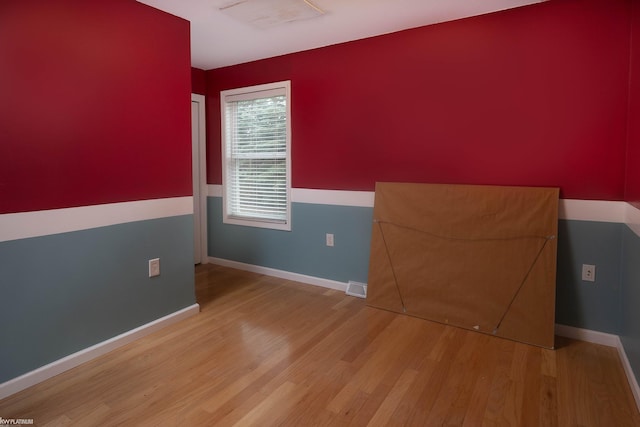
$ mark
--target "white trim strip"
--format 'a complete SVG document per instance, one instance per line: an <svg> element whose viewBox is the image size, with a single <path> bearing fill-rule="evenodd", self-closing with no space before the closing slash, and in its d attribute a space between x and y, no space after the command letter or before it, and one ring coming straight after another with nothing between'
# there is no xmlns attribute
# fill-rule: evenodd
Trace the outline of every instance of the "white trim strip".
<svg viewBox="0 0 640 427"><path fill-rule="evenodd" d="M0 242L50 235L145 220L184 215L193 214L193 196L188 196L180 197L135 201L47 210L6 214L0 215Z"/></svg>
<svg viewBox="0 0 640 427"><path fill-rule="evenodd" d="M603 222L624 223L627 203L618 201L581 200L573 199L560 199L559 208L559 218L569 220L577 220Z"/></svg>
<svg viewBox="0 0 640 427"><path fill-rule="evenodd" d="M329 205L351 206L358 207L374 207L375 192L365 191L322 190L297 188L292 188L292 201L299 203L324 204Z"/></svg>
<svg viewBox="0 0 640 427"><path fill-rule="evenodd" d="M214 184L208 184L207 187L208 193L208 197L222 197L223 195L222 185Z"/></svg>
<svg viewBox="0 0 640 427"><path fill-rule="evenodd" d="M640 237L640 210L631 204L627 204L625 215L625 222L630 229L638 236Z"/></svg>
<svg viewBox="0 0 640 427"><path fill-rule="evenodd" d="M367 207L373 208L374 204L374 197L375 193L370 191L355 191L333 190L307 189L301 188L291 188L291 198L293 203L303 203L333 205L344 206ZM214 184L208 184L208 197L223 197L222 185Z"/></svg>
<svg viewBox="0 0 640 427"><path fill-rule="evenodd" d="M170 325L199 313L199 304L194 304L190 306L131 330L107 340L72 354L8 381L0 384L0 400L43 381L98 357Z"/></svg>
<svg viewBox="0 0 640 427"><path fill-rule="evenodd" d="M307 284L341 291L345 292L347 288L347 283L340 282L327 279L290 272L266 267L213 257L208 258L209 263L252 272L285 279Z"/></svg>

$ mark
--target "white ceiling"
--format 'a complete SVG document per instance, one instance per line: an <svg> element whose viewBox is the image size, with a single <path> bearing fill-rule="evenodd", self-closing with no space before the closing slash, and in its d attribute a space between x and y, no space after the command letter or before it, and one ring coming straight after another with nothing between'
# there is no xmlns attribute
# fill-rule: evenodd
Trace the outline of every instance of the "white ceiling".
<svg viewBox="0 0 640 427"><path fill-rule="evenodd" d="M263 29L238 20L219 9L245 0L137 0L143 3L191 21L191 52L192 66L206 70L344 42L426 25L458 19L541 2L546 0L309 0L316 6L324 11L322 15L309 19L283 23ZM260 0L249 0L255 5L260 6Z"/></svg>

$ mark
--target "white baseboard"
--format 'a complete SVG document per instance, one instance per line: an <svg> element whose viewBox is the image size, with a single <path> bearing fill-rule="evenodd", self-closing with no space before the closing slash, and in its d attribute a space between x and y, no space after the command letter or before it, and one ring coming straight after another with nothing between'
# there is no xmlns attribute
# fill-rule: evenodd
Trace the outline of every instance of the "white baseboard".
<svg viewBox="0 0 640 427"><path fill-rule="evenodd" d="M68 370L107 353L115 349L193 315L199 313L199 304L194 304L190 306L131 330L107 340L82 350L3 383L0 386L0 400Z"/></svg>
<svg viewBox="0 0 640 427"><path fill-rule="evenodd" d="M616 335L591 330L583 329L565 325L555 324L555 334L561 336L582 341L608 346L613 347L617 347L619 342L619 337Z"/></svg>
<svg viewBox="0 0 640 427"><path fill-rule="evenodd" d="M340 282L286 271L234 261L212 257L208 258L209 263L266 275L285 279L336 290L345 292L347 288L347 283Z"/></svg>
<svg viewBox="0 0 640 427"><path fill-rule="evenodd" d="M619 337L617 337L617 343L616 347L624 369L638 409L640 412L640 388L633 371L621 341Z"/></svg>
<svg viewBox="0 0 640 427"><path fill-rule="evenodd" d="M556 335L578 340L604 345L616 348L622 364L634 398L639 411L640 411L640 388L621 341L619 335L610 334L563 325L556 325L555 330Z"/></svg>

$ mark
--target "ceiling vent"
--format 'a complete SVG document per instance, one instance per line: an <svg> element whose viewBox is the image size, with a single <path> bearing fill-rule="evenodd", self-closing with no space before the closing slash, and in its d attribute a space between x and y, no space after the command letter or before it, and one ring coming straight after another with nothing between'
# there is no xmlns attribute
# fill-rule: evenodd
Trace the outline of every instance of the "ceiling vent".
<svg viewBox="0 0 640 427"><path fill-rule="evenodd" d="M234 19L261 29L266 29L295 21L311 19L323 15L325 12L307 0L237 0L228 2L219 8L220 11Z"/></svg>

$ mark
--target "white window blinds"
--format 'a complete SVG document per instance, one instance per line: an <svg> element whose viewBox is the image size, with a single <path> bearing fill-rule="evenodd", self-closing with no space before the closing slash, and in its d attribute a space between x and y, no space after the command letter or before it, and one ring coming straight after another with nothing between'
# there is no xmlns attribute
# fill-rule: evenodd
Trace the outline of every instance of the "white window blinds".
<svg viewBox="0 0 640 427"><path fill-rule="evenodd" d="M290 129L289 124L288 85L276 84L222 92L223 135L225 204L225 218L227 222L288 229L290 216L289 189ZM246 223L246 221L255 221L272 225Z"/></svg>

